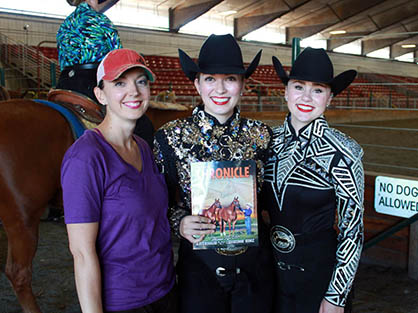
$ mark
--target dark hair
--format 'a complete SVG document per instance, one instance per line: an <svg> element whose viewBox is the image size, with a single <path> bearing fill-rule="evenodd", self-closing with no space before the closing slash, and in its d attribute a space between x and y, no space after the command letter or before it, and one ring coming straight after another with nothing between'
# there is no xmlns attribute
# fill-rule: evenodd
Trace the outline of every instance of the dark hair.
<svg viewBox="0 0 418 313"><path fill-rule="evenodd" d="M69 5L73 6L77 6L83 2L85 1L83 0L66 0Z"/></svg>

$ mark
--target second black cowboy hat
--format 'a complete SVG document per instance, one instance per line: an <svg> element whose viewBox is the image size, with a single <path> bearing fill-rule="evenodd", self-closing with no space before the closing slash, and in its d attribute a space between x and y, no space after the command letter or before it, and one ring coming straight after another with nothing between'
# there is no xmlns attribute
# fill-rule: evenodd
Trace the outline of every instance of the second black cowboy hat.
<svg viewBox="0 0 418 313"><path fill-rule="evenodd" d="M286 86L290 79L307 81L326 84L329 85L334 96L343 91L347 87L348 87L355 78L358 73L354 70L347 70L334 77L333 64L324 49L315 49L307 46L303 51L296 59L288 76L279 60L273 56L273 64L278 75L282 81Z"/></svg>
<svg viewBox="0 0 418 313"><path fill-rule="evenodd" d="M244 74L246 79L254 72L260 60L262 51L260 49L246 70L244 66L241 50L233 36L229 34L225 35L217 35L211 34L206 40L201 47L197 65L183 50L179 49L179 53L180 63L183 71L188 78L193 81L196 77L196 73L215 74Z"/></svg>

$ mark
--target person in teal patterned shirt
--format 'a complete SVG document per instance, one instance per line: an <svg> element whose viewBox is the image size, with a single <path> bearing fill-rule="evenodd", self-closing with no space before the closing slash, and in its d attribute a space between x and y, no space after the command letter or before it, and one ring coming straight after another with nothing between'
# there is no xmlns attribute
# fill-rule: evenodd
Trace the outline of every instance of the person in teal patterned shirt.
<svg viewBox="0 0 418 313"><path fill-rule="evenodd" d="M122 48L121 40L117 31L108 17L102 14L120 0L66 0L70 5L77 6L76 10L68 16L60 27L56 36L61 74L56 88L75 91L87 96L98 103L93 91L96 86L96 74L98 65L108 52L113 50ZM144 114L137 122L134 133L147 141L147 142L153 148L154 131L154 127L150 119Z"/></svg>
<svg viewBox="0 0 418 313"><path fill-rule="evenodd" d="M56 37L57 41L58 55L61 70L61 74L57 86L58 89L64 89L76 91L85 95L97 102L93 90L96 85L96 72L98 64L108 52L122 47L119 35L110 19L102 13L113 6L119 0L66 0L70 5L77 6L74 12L69 15L62 24L59 29Z"/></svg>

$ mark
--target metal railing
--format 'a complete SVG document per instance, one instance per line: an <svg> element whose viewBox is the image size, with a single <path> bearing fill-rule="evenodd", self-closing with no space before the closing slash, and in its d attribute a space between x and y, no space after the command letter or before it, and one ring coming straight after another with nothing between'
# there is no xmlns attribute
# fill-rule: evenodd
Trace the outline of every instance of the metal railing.
<svg viewBox="0 0 418 313"><path fill-rule="evenodd" d="M381 96L377 97L373 97L351 98L349 100L342 98L336 98L332 100L331 107L338 109L403 109L414 110L418 109L418 97L414 98L408 97L400 97Z"/></svg>
<svg viewBox="0 0 418 313"><path fill-rule="evenodd" d="M404 175L414 177L418 177L418 148L416 144L418 141L418 128L416 128L416 119L406 120L393 123L389 121L376 121L368 125L364 121L360 124L330 123L330 126L338 129L355 139L362 147L364 151L363 163L367 171L381 172L396 175Z"/></svg>
<svg viewBox="0 0 418 313"><path fill-rule="evenodd" d="M59 77L59 67L56 60L49 59L42 54L39 49L28 46L21 42L16 41L3 34L0 33L0 60L3 64L5 66L11 69L15 70L24 75L24 77L33 81L37 84L38 89L45 88L49 89L49 88L54 86L56 81L56 77ZM11 71L7 71L5 79L19 79L12 77Z"/></svg>
<svg viewBox="0 0 418 313"><path fill-rule="evenodd" d="M365 242L363 249L364 250L368 250L366 249L370 248L383 240L387 238L418 220L418 213L407 219L405 219L391 227L388 228L384 231L373 237Z"/></svg>

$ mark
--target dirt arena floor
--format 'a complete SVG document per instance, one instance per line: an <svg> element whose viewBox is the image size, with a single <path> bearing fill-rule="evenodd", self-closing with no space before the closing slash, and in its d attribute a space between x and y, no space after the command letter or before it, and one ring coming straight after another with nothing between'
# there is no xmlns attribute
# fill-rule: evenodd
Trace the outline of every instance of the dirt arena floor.
<svg viewBox="0 0 418 313"><path fill-rule="evenodd" d="M53 222L42 221L40 227L40 237L38 250L33 265L33 287L43 313L73 313L80 312L74 284L72 258L68 250L68 242L63 221ZM353 313L418 313L418 282L408 278L406 269L384 267L362 263L356 277L353 309ZM377 132L370 128L362 128L342 126L336 126L341 130L354 138L361 144L400 146L414 148L418 148L418 131L409 131L388 129ZM418 168L418 153L413 151L394 149L386 149L364 146L365 154L364 161L370 163L390 164L398 166ZM10 285L4 274L4 268L7 250L7 244L4 230L0 224L0 313L17 313L21 311ZM418 129L418 120L402 120L400 121L374 122L365 122L353 124L391 128ZM365 169L371 171L377 171L418 177L418 170L405 170L366 164Z"/></svg>
<svg viewBox="0 0 418 313"><path fill-rule="evenodd" d="M72 258L68 250L68 242L64 222L41 222L39 246L33 265L33 288L43 313L76 313L81 312L78 304L73 275ZM372 265L362 264L356 277L354 298L353 313L418 313L418 282L408 278L405 270ZM6 246L4 229L0 228L0 254L1 259L0 288L0 313L17 313L21 311L13 292L4 274L4 265Z"/></svg>

